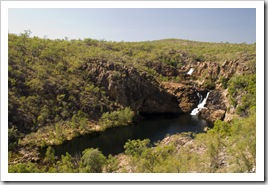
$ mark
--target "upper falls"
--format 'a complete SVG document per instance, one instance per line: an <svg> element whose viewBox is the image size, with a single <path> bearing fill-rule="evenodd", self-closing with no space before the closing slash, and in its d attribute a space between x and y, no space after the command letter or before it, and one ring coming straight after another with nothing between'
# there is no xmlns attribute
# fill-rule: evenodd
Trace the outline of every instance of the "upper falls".
<svg viewBox="0 0 268 185"><path fill-rule="evenodd" d="M192 74L194 70L194 68L191 68L187 73L188 75L192 75Z"/></svg>
<svg viewBox="0 0 268 185"><path fill-rule="evenodd" d="M199 110L206 109L205 104L206 106L206 102L210 92L208 92L206 96L202 102L198 104L197 108L193 109L191 113L189 114L194 115L199 115L197 114L201 111ZM202 95L200 96L199 92L198 95L199 99L201 96L202 99Z"/></svg>

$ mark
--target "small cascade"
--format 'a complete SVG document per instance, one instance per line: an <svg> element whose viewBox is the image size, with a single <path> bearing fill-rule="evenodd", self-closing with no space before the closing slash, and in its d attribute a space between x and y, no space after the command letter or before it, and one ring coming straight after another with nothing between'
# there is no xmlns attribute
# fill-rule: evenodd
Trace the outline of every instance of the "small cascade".
<svg viewBox="0 0 268 185"><path fill-rule="evenodd" d="M192 74L194 70L194 68L191 68L187 73L188 75L192 75Z"/></svg>
<svg viewBox="0 0 268 185"><path fill-rule="evenodd" d="M202 95L198 93L197 95L199 98L199 103L197 107L198 108L193 109L191 113L189 114L192 115L199 115L197 114L201 111L199 110L206 109L205 104L206 106L206 102L210 92L208 92L206 96L206 98L204 98L203 102L202 99ZM201 96L201 99L200 98ZM200 102L201 101L201 104Z"/></svg>
<svg viewBox="0 0 268 185"><path fill-rule="evenodd" d="M197 95L199 99L199 103L197 104L201 104L203 99L202 93L201 95L198 91Z"/></svg>

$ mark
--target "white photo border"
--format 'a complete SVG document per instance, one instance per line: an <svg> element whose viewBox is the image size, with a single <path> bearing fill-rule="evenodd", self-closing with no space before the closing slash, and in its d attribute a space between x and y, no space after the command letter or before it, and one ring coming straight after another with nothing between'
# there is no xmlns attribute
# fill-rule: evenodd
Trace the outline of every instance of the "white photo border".
<svg viewBox="0 0 268 185"><path fill-rule="evenodd" d="M104 181L189 181L264 181L264 1L2 1L1 4L1 181ZM216 174L204 173L200 174L194 173L177 173L173 174L169 173L159 173L155 174L147 173L108 173L100 174L84 173L80 174L76 173L36 173L27 173L8 173L8 86L8 13L8 8L256 8L256 88L257 92L256 99L256 144L257 142L256 151L256 173L228 173Z"/></svg>

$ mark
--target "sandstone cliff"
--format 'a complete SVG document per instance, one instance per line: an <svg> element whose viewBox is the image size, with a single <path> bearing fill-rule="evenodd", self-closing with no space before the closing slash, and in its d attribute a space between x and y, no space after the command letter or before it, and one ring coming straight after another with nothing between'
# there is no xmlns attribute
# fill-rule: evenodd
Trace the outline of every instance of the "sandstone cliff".
<svg viewBox="0 0 268 185"><path fill-rule="evenodd" d="M246 61L225 61L221 64L212 62L193 62L180 68L176 68L168 65L157 62L147 62L146 66L151 68L161 75L170 77L177 76L181 79L181 82L160 82L146 72L139 72L136 68L113 62L97 59L91 59L83 64L82 69L87 71L88 78L98 86L103 87L111 100L116 102L118 106L124 107L129 106L133 110L142 114L157 114L161 113L168 114L190 113L199 104L201 100L198 96L198 92L204 98L209 90L211 92L207 101L206 108L199 112L199 116L204 119L213 122L218 119L222 120L224 119L229 120L231 113L226 111L230 106L228 102L228 94L224 87L229 79L235 74L250 73L254 72L255 68L251 66L250 67ZM192 75L186 75L190 68L194 68L194 71ZM213 83L213 86L209 86L208 82Z"/></svg>
<svg viewBox="0 0 268 185"><path fill-rule="evenodd" d="M189 77L197 86L201 86L207 90L212 90L207 100L206 109L202 109L199 114L200 117L209 121L212 122L216 121L218 119L227 121L231 120L234 113L234 108L229 104L228 97L228 92L226 88L228 80L235 75L248 74L254 74L256 71L256 66L245 58L240 58L242 59L231 61L225 60L222 64L211 62L197 62L188 64L185 68L185 74L190 68L194 68L193 74Z"/></svg>
<svg viewBox="0 0 268 185"><path fill-rule="evenodd" d="M129 106L133 111L138 112L142 114L165 113L175 114L183 112L178 105L179 104L175 96L166 91L161 87L160 83L151 76L145 73L141 73L133 67L128 67L110 62L102 60L94 60L94 59L84 64L83 68L87 71L88 77L97 85L104 88L110 98L115 101L119 104L124 107Z"/></svg>

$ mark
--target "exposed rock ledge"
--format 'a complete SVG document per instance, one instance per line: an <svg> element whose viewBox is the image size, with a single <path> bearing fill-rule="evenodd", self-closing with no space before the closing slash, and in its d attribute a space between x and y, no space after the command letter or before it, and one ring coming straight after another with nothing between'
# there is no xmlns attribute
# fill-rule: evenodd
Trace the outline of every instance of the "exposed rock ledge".
<svg viewBox="0 0 268 185"><path fill-rule="evenodd" d="M208 121L213 122L217 120L223 120L225 116L226 110L226 106L223 100L222 94L220 90L212 90L209 95L207 100L206 109L202 109L199 113L199 116L202 118L207 120Z"/></svg>
<svg viewBox="0 0 268 185"><path fill-rule="evenodd" d="M199 102L198 92L204 97L208 91L201 86L197 85L197 83L183 76L183 72L179 74L182 79L181 83L165 82L161 84L151 76L145 73L140 73L135 67L128 67L108 61L93 59L89 59L82 67L82 69L87 71L88 77L97 85L104 88L107 94L112 100L117 102L119 106L129 106L136 112L147 114L172 113L170 114L189 113L197 106ZM214 123L217 119L223 120L226 112L226 106L223 100L226 99L224 98L220 89L212 90L207 101L206 109L201 110L199 115L200 117ZM204 64L206 66L198 66L201 68L197 73L203 69L208 67ZM232 63L225 62L227 63L223 66L232 64L232 66L237 66Z"/></svg>
<svg viewBox="0 0 268 185"><path fill-rule="evenodd" d="M84 64L82 68L88 71L88 77L97 85L104 88L110 98L114 100L123 106L130 106L132 110L147 114L156 113L170 113L174 114L181 113L182 111L179 106L179 104L175 96L164 90L160 83L151 76L150 76L145 73L139 73L136 68L131 67L127 67L107 61L91 59L91 60Z"/></svg>

